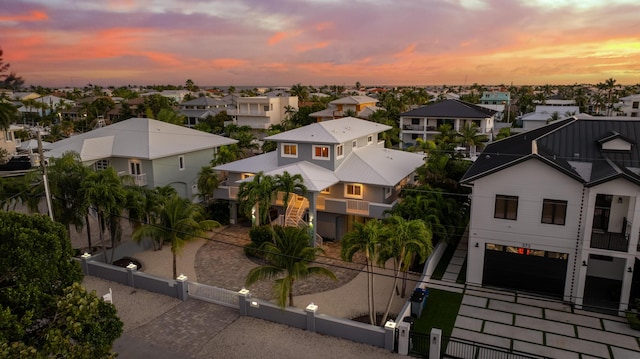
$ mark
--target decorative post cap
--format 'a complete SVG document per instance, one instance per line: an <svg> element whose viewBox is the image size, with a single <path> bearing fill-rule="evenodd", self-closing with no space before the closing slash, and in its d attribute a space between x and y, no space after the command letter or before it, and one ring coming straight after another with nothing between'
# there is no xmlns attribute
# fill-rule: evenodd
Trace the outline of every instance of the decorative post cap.
<svg viewBox="0 0 640 359"><path fill-rule="evenodd" d="M83 252L85 253L81 255L81 258L86 259L90 258L93 256L87 252Z"/></svg>
<svg viewBox="0 0 640 359"><path fill-rule="evenodd" d="M313 302L311 303L306 307L306 311L312 312L316 312L318 308L318 305L315 305Z"/></svg>
<svg viewBox="0 0 640 359"><path fill-rule="evenodd" d="M187 276L185 276L185 275L181 273L176 279L177 280L183 282L187 280Z"/></svg>
<svg viewBox="0 0 640 359"><path fill-rule="evenodd" d="M250 292L248 289L244 288L242 288L238 293L243 296L247 296L251 293Z"/></svg>
<svg viewBox="0 0 640 359"><path fill-rule="evenodd" d="M388 320L385 324L385 329L394 329L396 328L396 324L394 320Z"/></svg>
<svg viewBox="0 0 640 359"><path fill-rule="evenodd" d="M133 263L130 263L125 267L130 270L135 270L137 269L137 265Z"/></svg>

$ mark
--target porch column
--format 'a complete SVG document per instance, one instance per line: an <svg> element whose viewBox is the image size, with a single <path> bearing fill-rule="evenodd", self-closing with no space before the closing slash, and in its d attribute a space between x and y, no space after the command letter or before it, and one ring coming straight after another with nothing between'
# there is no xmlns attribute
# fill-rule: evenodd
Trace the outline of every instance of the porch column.
<svg viewBox="0 0 640 359"><path fill-rule="evenodd" d="M316 240L317 228L317 216L316 207L318 192L307 192L307 198L309 201L309 223L308 221L309 229L309 233L311 237L311 242L314 248L317 246Z"/></svg>
<svg viewBox="0 0 640 359"><path fill-rule="evenodd" d="M626 260L623 274L622 283L620 302L618 311L619 310L624 316L624 312L630 309L629 305L633 303L628 303L630 294L633 277L634 273L633 272L635 264L635 257L630 257L628 256Z"/></svg>

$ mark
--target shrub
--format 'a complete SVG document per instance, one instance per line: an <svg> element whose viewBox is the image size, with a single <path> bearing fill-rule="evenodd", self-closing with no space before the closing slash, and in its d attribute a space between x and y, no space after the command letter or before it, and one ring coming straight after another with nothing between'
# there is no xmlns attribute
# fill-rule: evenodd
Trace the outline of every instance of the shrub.
<svg viewBox="0 0 640 359"><path fill-rule="evenodd" d="M273 240L273 229L268 225L264 225L259 227L252 227L249 232L251 243L247 244L244 249L246 255L250 256L263 258L264 257L261 251L259 250L263 243Z"/></svg>

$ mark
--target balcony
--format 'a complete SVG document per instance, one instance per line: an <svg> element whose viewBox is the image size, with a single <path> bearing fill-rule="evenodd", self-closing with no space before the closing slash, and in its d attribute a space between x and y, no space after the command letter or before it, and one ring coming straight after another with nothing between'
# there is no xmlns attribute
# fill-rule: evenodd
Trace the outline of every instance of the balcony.
<svg viewBox="0 0 640 359"><path fill-rule="evenodd" d="M591 238L591 248L603 249L608 250L623 252L628 252L629 243L628 238L625 234L621 233L615 233L593 230Z"/></svg>
<svg viewBox="0 0 640 359"><path fill-rule="evenodd" d="M131 184L142 187L142 186L146 186L148 184L147 180L146 173L134 175L135 174L127 174L126 172L122 171L117 173L119 177L124 178L124 182L127 184Z"/></svg>

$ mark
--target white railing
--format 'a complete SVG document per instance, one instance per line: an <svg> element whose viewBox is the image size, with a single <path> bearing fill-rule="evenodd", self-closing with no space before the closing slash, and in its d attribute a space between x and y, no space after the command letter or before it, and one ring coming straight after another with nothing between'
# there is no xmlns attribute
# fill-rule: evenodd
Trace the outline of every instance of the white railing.
<svg viewBox="0 0 640 359"><path fill-rule="evenodd" d="M132 175L134 182L137 186L146 186L147 184L147 180L146 173L142 174L134 175Z"/></svg>
<svg viewBox="0 0 640 359"><path fill-rule="evenodd" d="M365 201L355 200L350 200L348 199L346 204L348 213L361 214L368 215L369 213L369 202Z"/></svg>
<svg viewBox="0 0 640 359"><path fill-rule="evenodd" d="M190 297L225 306L238 309L239 307L239 296L238 292L206 285L193 282L188 282L188 293Z"/></svg>

